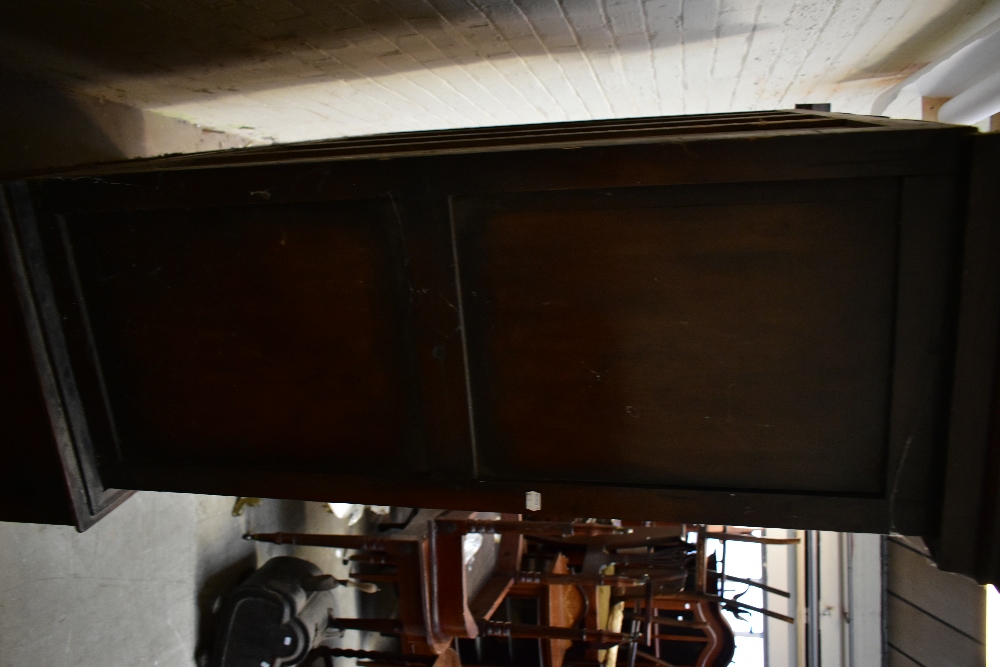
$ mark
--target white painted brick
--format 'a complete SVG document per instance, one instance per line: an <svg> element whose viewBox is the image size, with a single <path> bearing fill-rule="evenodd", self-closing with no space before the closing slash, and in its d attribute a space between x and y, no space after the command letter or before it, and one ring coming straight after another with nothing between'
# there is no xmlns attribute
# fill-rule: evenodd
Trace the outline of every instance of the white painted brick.
<svg viewBox="0 0 1000 667"><path fill-rule="evenodd" d="M873 99L919 63L904 58L942 21L959 15L973 0L350 0L148 0L124 10L113 0L68 4L50 0L34 0L32 7L42 33L7 38L0 45L0 65L53 79L88 95L121 101L220 129L250 127L247 137L287 141L386 131L785 107L798 102L831 102L836 110L867 112ZM102 34L111 25L119 26L114 34Z"/></svg>
<svg viewBox="0 0 1000 667"><path fill-rule="evenodd" d="M632 116L648 115L659 107L658 94L654 69L651 39L649 32L645 4L642 0L608 0L606 5L615 47L622 55L622 73L632 93L631 97L633 106Z"/></svg>
<svg viewBox="0 0 1000 667"><path fill-rule="evenodd" d="M611 117L623 117L636 115L631 93L624 76L621 57L615 48L610 22L603 4L603 0L581 0L577 2L567 2L563 4L567 20L572 26L588 66L595 78L602 98L608 104Z"/></svg>
<svg viewBox="0 0 1000 667"><path fill-rule="evenodd" d="M836 5L828 0L800 0L784 25L784 36L781 55L774 63L769 76L761 92L766 98L784 106L792 106L797 102L808 102L811 100L800 100L788 101L795 78L804 65L813 54L817 47L823 48L819 38L832 15L832 11Z"/></svg>
<svg viewBox="0 0 1000 667"><path fill-rule="evenodd" d="M749 2L742 0L721 0L719 11L716 51L710 76L712 82L707 94L707 109L714 112L732 109L737 86L744 71L750 46L752 33L764 0Z"/></svg>
<svg viewBox="0 0 1000 667"><path fill-rule="evenodd" d="M685 0L683 9L682 32L684 83L684 113L703 113L708 111L708 92L713 83L711 76L716 44L716 32L719 14L719 0Z"/></svg>
<svg viewBox="0 0 1000 667"><path fill-rule="evenodd" d="M657 113L674 114L682 113L683 105L683 67L681 37L681 19L683 0L646 0L645 7L653 51L652 64L658 99Z"/></svg>
<svg viewBox="0 0 1000 667"><path fill-rule="evenodd" d="M758 15L758 22L749 37L749 47L745 65L736 88L733 103L739 108L753 110L767 108L775 108L775 102L763 96L763 89L771 77L773 69L785 55L785 25L788 21L795 4L794 0L764 0Z"/></svg>

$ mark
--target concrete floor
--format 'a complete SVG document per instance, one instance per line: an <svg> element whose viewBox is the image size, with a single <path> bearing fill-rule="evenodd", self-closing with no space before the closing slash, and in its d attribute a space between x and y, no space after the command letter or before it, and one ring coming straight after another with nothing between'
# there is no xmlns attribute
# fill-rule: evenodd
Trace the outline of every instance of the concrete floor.
<svg viewBox="0 0 1000 667"><path fill-rule="evenodd" d="M272 556L287 554L307 558L327 572L343 578L347 568L333 550L256 544L240 539L245 532L282 530L339 533L365 529L365 520L350 530L320 503L264 500L260 506L247 508L243 516L232 517L234 498L146 492L140 492L83 535L68 527L0 522L0 667L103 667L118 666L190 667L204 663L219 599L254 568ZM337 614L352 615L356 609L355 591L337 589ZM357 638L344 637L345 646Z"/></svg>

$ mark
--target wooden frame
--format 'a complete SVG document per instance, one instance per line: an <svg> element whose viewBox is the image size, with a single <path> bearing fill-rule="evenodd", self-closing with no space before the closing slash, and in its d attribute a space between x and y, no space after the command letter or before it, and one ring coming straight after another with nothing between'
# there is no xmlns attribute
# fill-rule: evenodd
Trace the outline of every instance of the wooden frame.
<svg viewBox="0 0 1000 667"><path fill-rule="evenodd" d="M39 254L34 232L34 221L31 202L23 197L23 191L15 186L11 188L11 203L0 189L0 212L3 222L3 245L6 249L11 284L16 292L36 374L8 377L8 382L16 384L18 392L29 392L38 386L41 412L47 413L50 431L33 434L28 442L13 440L26 437L20 429L35 415L12 415L15 428L6 433L5 447L23 447L32 452L30 460L44 461L40 473L52 481L52 488L38 488L38 476L28 491L42 490L44 498L25 497L15 486L15 496L7 501L6 519L75 525L80 532L87 529L127 499L133 492L105 487L99 475L89 432L79 408L77 390L58 328L53 326L53 318L57 318L46 273L45 258ZM11 339L5 347L7 354L24 354ZM13 475L23 475L30 471L11 469ZM52 330L52 338L48 339L41 333L47 329ZM49 451L56 454L58 462L49 458ZM24 224L15 229L14 219Z"/></svg>
<svg viewBox="0 0 1000 667"><path fill-rule="evenodd" d="M981 582L1000 582L1000 494L1000 438L997 431L1000 422L1000 394L997 390L1000 334L1000 283L996 278L996 268L1000 263L1000 198L996 186L1000 173L997 166L1000 158L1000 135L991 134L975 138L969 189L970 198L965 240L961 299L958 317L958 335L951 403L952 407L940 536L931 542L942 569L967 573Z"/></svg>
<svg viewBox="0 0 1000 667"><path fill-rule="evenodd" d="M107 487L287 497L521 512L527 491L541 492L545 515L594 516L870 532L896 531L939 538L946 566L995 579L996 546L978 548L977 516L990 523L993 486L981 476L986 454L983 415L992 393L985 373L970 385L964 374L995 347L996 336L978 303L997 299L985 278L996 246L987 189L993 139L973 138L971 128L808 111L780 111L427 132L144 160L34 178L5 186L10 206L5 216L12 268L22 294L45 307L24 315L23 326L34 338L38 373L58 378L59 394L47 393L46 410L66 426L87 499L78 492L75 503L97 517L123 497ZM467 214L469 202L508 197L556 200L615 190L634 196L717 187L757 189L779 185L850 182L884 183L895 198L894 305L891 373L885 383L888 401L879 485L864 492L809 487L762 488L736 484L585 481L534 477L511 479L485 473L481 458L492 431L475 419L484 412L481 317L471 293L479 282L465 243L483 227ZM407 428L395 451L396 469L389 472L304 465L187 462L141 457L137 441L121 442L103 345L93 332L101 306L94 301L93 253L73 240L90 220L147 219L155 212L300 209L352 201L375 202L393 236L394 269L380 272L386 294L395 294L400 345L405 357ZM967 250L961 248L971 164L973 196ZM958 324L954 316L960 289L966 302Z"/></svg>

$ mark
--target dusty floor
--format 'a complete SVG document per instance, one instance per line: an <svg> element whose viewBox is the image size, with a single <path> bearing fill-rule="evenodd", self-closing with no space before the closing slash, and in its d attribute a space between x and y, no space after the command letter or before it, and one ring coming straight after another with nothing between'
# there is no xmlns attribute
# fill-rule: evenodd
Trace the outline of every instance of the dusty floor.
<svg viewBox="0 0 1000 667"><path fill-rule="evenodd" d="M257 565L273 555L290 554L310 559L327 572L343 578L347 568L332 549L254 544L241 539L246 531L354 532L365 527L365 521L350 529L319 503L266 500L258 507L247 508L243 516L232 517L234 498L145 492L136 495L83 535L68 527L0 522L0 667L103 667L122 666L191 667L204 661L217 600ZM352 616L356 607L354 591L337 589L338 614ZM359 638L348 636L342 640L348 646Z"/></svg>

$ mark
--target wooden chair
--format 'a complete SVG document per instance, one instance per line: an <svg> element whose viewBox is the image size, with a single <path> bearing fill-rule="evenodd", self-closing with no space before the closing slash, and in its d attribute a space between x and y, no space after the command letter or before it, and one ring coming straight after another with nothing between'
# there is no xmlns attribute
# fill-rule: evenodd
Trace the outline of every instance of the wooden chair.
<svg viewBox="0 0 1000 667"><path fill-rule="evenodd" d="M566 556L561 555L551 563L545 575L519 576L508 592L506 598L530 598L539 600L539 622L546 625L571 628L580 626L582 621L591 607L584 585L571 578ZM561 667L566 652L572 644L572 640L562 639L540 639L542 664L552 667Z"/></svg>
<svg viewBox="0 0 1000 667"><path fill-rule="evenodd" d="M600 630L492 621L490 617L512 585L529 580L568 584L570 575L519 571L524 535L553 536L595 535L622 531L614 527L567 522L522 522L516 516L485 515L480 513L421 510L404 529L377 536L270 533L246 535L247 539L283 544L323 546L355 550L357 561L388 565L392 572L380 575L359 575L359 579L395 584L399 590L399 611L397 619L330 618L328 627L393 634L400 636L403 653L409 655L439 655L448 649L455 638L493 637L580 641L602 644L617 644L629 641L632 636ZM462 547L464 536L473 533L499 538L485 540L471 567L465 566Z"/></svg>
<svg viewBox="0 0 1000 667"><path fill-rule="evenodd" d="M539 604L539 622L585 628L592 631L610 631L606 624L612 602L638 597L649 600L655 592L680 590L687 576L683 563L672 563L670 558L663 559L664 550L679 544L683 528L680 524L657 524L653 522L638 522L632 526L586 523L593 528L589 534L563 535L542 535L535 532L527 537L522 570L542 570L546 575L519 573L516 584L509 589L508 596L535 598ZM560 667L565 664L598 664L599 647L591 646L581 654L577 649L569 663L564 663L572 642L549 639L541 643L541 664L545 667ZM637 638L641 635L637 626L630 632L620 632ZM613 597L598 595L603 586L611 591ZM613 575L605 572L609 565L617 566ZM650 548L660 549L657 554L649 553Z"/></svg>
<svg viewBox="0 0 1000 667"><path fill-rule="evenodd" d="M685 601L676 597L654 598L651 605L653 611L650 631L644 635L645 642L641 641L634 645L626 664L633 665L637 661L673 667L724 667L731 662L735 648L735 640L732 630L721 613L720 603L701 600ZM641 620L647 621L644 614Z"/></svg>
<svg viewBox="0 0 1000 667"><path fill-rule="evenodd" d="M684 526L670 538L632 540L619 536L606 540L601 536L583 538L534 540L529 553L534 557L552 557L555 550L582 546L586 550L576 549L576 563L586 579L614 564L616 575L633 581L632 585L612 588L612 601L621 603L630 609L622 615L634 634L642 637L629 645L628 652L618 659L618 664L634 665L637 660L667 665L663 655L682 661L677 664L705 667L728 664L735 646L732 631L721 612L725 608L755 611L788 622L794 621L790 617L723 597L724 576L716 570L714 557L706 554L707 539L750 541L765 544L790 544L798 540L755 537L747 531L710 530L706 525ZM734 580L784 596L788 593L750 580L728 577ZM572 664L597 664L596 652L589 652L583 661ZM678 536L690 532L697 534L693 545L681 540ZM554 661L546 667L560 667ZM635 547L651 543L656 546ZM601 627L592 620L592 627Z"/></svg>
<svg viewBox="0 0 1000 667"><path fill-rule="evenodd" d="M636 623L642 623L646 649L635 646L628 666L633 665L636 658L656 664L672 666L690 665L694 667L722 667L731 661L736 646L732 631L722 614L723 609L754 611L789 623L794 622L793 618L765 609L756 607L724 596L725 573L716 571L714 556L707 555L706 543L708 539L751 542L762 544L796 544L799 540L795 538L767 538L754 536L747 531L710 530L704 524L691 527L696 534L692 575L684 589L668 595L658 595L640 605L645 613L634 612L629 619ZM747 579L727 577L732 580L763 589L774 594L788 596L787 592Z"/></svg>

